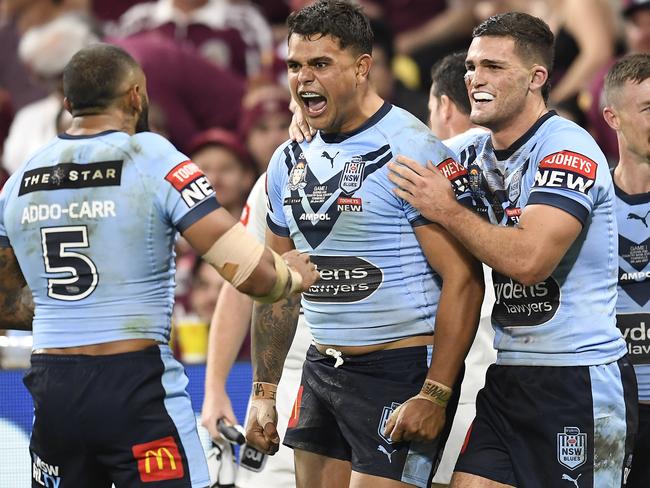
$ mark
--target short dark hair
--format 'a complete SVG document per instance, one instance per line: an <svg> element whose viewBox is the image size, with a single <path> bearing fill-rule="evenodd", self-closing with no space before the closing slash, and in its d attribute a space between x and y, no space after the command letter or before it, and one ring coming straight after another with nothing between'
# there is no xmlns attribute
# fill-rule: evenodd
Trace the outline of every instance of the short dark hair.
<svg viewBox="0 0 650 488"><path fill-rule="evenodd" d="M360 8L346 1L332 0L320 0L315 3L290 14L287 20L288 32L288 39L293 34L301 35L310 39L330 35L339 41L341 49L351 47L359 54L372 54L373 33L368 20Z"/></svg>
<svg viewBox="0 0 650 488"><path fill-rule="evenodd" d="M620 59L611 67L606 76L604 87L605 98L607 104L611 104L616 95L616 91L619 89L628 81L639 84L650 77L650 55L646 54L632 54L624 56Z"/></svg>
<svg viewBox="0 0 650 488"><path fill-rule="evenodd" d="M554 45L554 36L548 25L541 19L522 12L510 12L492 16L473 29L472 38L487 36L509 37L514 40L516 50L521 58L544 66L549 73L549 78L553 67ZM548 80L542 88L542 94L546 102L550 91L550 84Z"/></svg>
<svg viewBox="0 0 650 488"><path fill-rule="evenodd" d="M117 46L103 43L99 43L80 50L75 54L64 68L63 73L63 87L64 95L70 103L73 115L77 115L89 110L104 109L111 105L117 96L120 85L131 70L140 68L138 64L125 50Z"/></svg>
<svg viewBox="0 0 650 488"><path fill-rule="evenodd" d="M467 54L466 50L447 55L436 63L432 68L431 72L432 84L432 94L438 98L444 95L448 96L463 114L469 115L471 111L471 105L464 80L464 76L466 72L465 61Z"/></svg>

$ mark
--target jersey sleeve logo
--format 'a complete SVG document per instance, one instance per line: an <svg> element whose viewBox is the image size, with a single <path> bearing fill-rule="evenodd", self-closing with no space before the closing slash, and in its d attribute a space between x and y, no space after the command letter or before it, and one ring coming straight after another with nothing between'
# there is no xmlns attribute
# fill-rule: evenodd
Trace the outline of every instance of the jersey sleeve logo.
<svg viewBox="0 0 650 488"><path fill-rule="evenodd" d="M183 200L190 208L215 193L207 179L207 178L196 164L190 160L186 160L173 168L164 178L180 193Z"/></svg>
<svg viewBox="0 0 650 488"><path fill-rule="evenodd" d="M535 178L534 187L551 188L560 188L579 192L585 194L594 186L598 167L597 163L591 159L581 154L566 150L546 156L540 163Z"/></svg>
<svg viewBox="0 0 650 488"><path fill-rule="evenodd" d="M447 158L436 165L442 173L452 184L457 197L460 197L469 191L469 179L467 170L461 165L451 158Z"/></svg>

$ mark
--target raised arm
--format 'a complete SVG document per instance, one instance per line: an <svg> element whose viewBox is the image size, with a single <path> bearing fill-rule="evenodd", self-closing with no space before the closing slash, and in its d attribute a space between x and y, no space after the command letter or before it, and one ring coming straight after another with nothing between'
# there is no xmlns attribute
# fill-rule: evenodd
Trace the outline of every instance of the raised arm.
<svg viewBox="0 0 650 488"><path fill-rule="evenodd" d="M207 261L215 267L220 274L240 291L249 295L256 301L273 302L308 289L317 280L318 274L306 254L300 254L295 251L283 253L282 257L260 244L222 207L215 211L209 213L186 229L183 235L194 249Z"/></svg>
<svg viewBox="0 0 650 488"><path fill-rule="evenodd" d="M0 247L0 329L31 330L34 311L34 305L31 292L26 285L25 280L14 253L13 249L9 247Z"/></svg>

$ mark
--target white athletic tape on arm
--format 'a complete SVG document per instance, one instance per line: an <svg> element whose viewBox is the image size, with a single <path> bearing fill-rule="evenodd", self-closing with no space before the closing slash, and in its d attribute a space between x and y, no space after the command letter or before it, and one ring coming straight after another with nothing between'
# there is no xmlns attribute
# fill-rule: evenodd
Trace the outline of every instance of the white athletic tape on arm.
<svg viewBox="0 0 650 488"><path fill-rule="evenodd" d="M237 288L248 279L258 264L264 252L265 247L247 233L243 225L239 222L221 236L203 256L203 259L215 267L216 270L228 281Z"/></svg>
<svg viewBox="0 0 650 488"><path fill-rule="evenodd" d="M296 271L290 268L281 256L272 251L274 258L275 269L277 277L273 287L267 295L256 297L252 297L256 300L263 303L274 303L280 299L287 298L293 294L302 290L302 276Z"/></svg>

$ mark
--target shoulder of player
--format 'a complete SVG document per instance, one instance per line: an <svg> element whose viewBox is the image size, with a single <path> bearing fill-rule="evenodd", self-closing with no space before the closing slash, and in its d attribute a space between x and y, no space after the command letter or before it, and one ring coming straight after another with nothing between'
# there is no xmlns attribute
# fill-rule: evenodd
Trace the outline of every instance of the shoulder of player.
<svg viewBox="0 0 650 488"><path fill-rule="evenodd" d="M274 178L280 175L288 175L296 161L302 152L308 150L306 149L314 145L317 138L314 138L311 143L304 142L300 143L291 140L287 140L276 149L271 157L268 166L268 173L270 178Z"/></svg>
<svg viewBox="0 0 650 488"><path fill-rule="evenodd" d="M440 153L439 157L444 159L449 156L448 148L431 131L423 122L409 112L399 107L393 106L385 117L376 124L377 131L381 133L395 154L411 154L417 158L419 154L433 160L435 152Z"/></svg>
<svg viewBox="0 0 650 488"><path fill-rule="evenodd" d="M450 149L454 154L459 154L470 146L480 147L490 136L489 130L482 128L476 127L468 130L462 133L442 141L442 143Z"/></svg>
<svg viewBox="0 0 650 488"><path fill-rule="evenodd" d="M128 141L128 147L123 148L135 162L142 161L141 170L147 172L161 172L165 173L174 168L181 163L190 159L189 157L181 152L168 140L164 137L158 134L150 132L142 132L131 136Z"/></svg>
<svg viewBox="0 0 650 488"><path fill-rule="evenodd" d="M599 166L603 166L608 168L607 160L604 154L589 132L574 122L559 116L551 118L542 125L536 143L536 158L538 163L550 156L554 154L564 152L576 154L593 161Z"/></svg>

